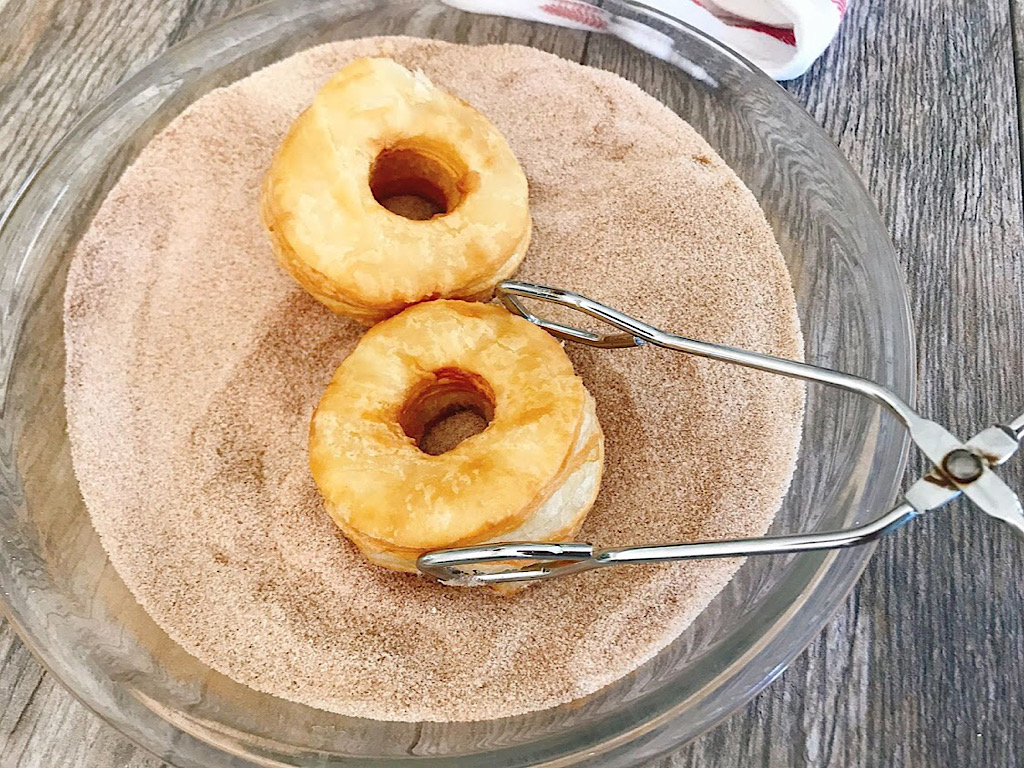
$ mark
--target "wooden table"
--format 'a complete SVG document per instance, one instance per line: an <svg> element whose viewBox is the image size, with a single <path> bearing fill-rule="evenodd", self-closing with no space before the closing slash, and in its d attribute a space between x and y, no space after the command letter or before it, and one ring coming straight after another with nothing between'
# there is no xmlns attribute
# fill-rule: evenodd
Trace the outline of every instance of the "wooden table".
<svg viewBox="0 0 1024 768"><path fill-rule="evenodd" d="M1021 97L1024 90L1024 10L1017 0L853 0L839 37L808 75L786 85L841 147L864 180L890 230L906 273L917 321L922 410L964 435L1024 409L1024 206L1022 202ZM1024 545L959 504L883 541L857 588L820 636L774 685L726 722L655 766L716 768L979 766L997 768L1024 765ZM167 47L228 15L254 5L256 0L78 0L0 0L0 209L82 111ZM154 768L163 765L94 717L38 665L9 627L0 621L0 765L51 768L69 766ZM1024 489L1023 461L1004 474Z"/></svg>

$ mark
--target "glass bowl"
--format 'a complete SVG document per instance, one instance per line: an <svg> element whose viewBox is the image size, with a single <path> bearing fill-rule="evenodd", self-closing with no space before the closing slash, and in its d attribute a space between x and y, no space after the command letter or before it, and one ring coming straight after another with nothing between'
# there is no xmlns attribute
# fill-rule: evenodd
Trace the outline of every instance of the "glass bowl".
<svg viewBox="0 0 1024 768"><path fill-rule="evenodd" d="M78 698L116 728L160 757L182 768L249 765L440 766L631 766L675 748L718 722L761 690L808 644L857 579L873 549L750 559L690 629L654 659L613 685L571 704L519 717L478 723L390 723L337 716L252 691L209 669L178 647L140 609L108 563L81 501L69 459L63 399L62 297L69 254L107 191L150 138L196 98L305 47L337 39L386 34L407 34L459 42L517 42L577 58L630 78L676 110L706 137L758 198L785 254L797 295L808 360L876 379L912 401L914 362L908 304L891 245L864 190L838 151L800 106L772 81L732 52L676 20L621 0L604 0L602 7L619 18L606 36L466 13L422 0L275 0L218 25L173 49L126 82L92 110L37 171L0 224L0 289L4 310L0 331L0 435L0 593L8 618L42 663ZM892 502L903 468L906 447L901 429L866 400L810 389L798 472L772 531L828 530L866 520Z"/></svg>

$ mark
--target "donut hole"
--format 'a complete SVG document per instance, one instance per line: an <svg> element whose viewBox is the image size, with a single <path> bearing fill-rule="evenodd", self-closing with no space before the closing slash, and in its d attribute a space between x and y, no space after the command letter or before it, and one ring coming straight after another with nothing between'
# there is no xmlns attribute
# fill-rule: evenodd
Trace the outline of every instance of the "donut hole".
<svg viewBox="0 0 1024 768"><path fill-rule="evenodd" d="M494 397L490 386L483 378L475 374L457 369L442 369L432 373L429 379L416 387L407 399L399 415L399 423L406 435L413 439L420 450L430 455L439 455L449 451L468 438L485 430L492 421L494 413Z"/></svg>
<svg viewBox="0 0 1024 768"><path fill-rule="evenodd" d="M426 220L452 212L463 199L465 183L468 175L463 162L453 151L424 142L395 145L380 152L371 166L369 180L371 192L378 204L395 214L411 220Z"/></svg>

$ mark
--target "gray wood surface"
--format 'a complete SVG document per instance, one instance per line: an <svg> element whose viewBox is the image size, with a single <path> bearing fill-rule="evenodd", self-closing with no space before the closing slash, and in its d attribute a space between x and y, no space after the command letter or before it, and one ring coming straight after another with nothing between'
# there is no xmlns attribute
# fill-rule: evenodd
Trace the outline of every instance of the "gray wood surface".
<svg viewBox="0 0 1024 768"><path fill-rule="evenodd" d="M853 0L839 37L810 73L787 86L846 153L880 207L905 267L918 328L922 410L963 434L1024 409L1024 215L1019 110L1024 60L1024 14L1013 0ZM655 766L659 768L705 767L1024 766L1024 582L1019 565L1024 547L1006 532L958 505L883 542L860 583L821 635L773 686L725 723ZM99 0L0 0L0 209L80 113L124 78L177 41L256 2L252 0L138 0L116 3ZM66 766L156 768L162 765L95 718L39 667L6 623L0 622L0 766L50 767ZM1020 460L1005 476L1024 489Z"/></svg>

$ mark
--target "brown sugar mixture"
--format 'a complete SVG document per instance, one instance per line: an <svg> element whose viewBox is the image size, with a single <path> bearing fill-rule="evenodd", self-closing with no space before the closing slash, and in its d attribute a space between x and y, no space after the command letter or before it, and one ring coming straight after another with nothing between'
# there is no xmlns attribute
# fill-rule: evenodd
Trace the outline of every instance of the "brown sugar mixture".
<svg viewBox="0 0 1024 768"><path fill-rule="evenodd" d="M536 585L510 598L486 590L453 588L367 564L326 515L306 463L309 418L334 370L360 337L362 327L335 316L303 292L276 264L256 212L260 180L288 126L332 72L359 55L389 55L482 110L508 138L529 179L535 235L518 278L575 290L677 332L795 358L802 352L793 294L780 252L754 198L693 129L637 87L613 75L519 46L468 47L402 38L342 42L306 51L199 100L150 143L107 198L74 256L66 294L67 404L74 463L86 503L111 561L136 598L173 639L206 664L255 689L338 713L389 720L474 720L508 716L553 706L591 693L638 667L679 635L728 581L740 563L723 560L605 570ZM789 481L799 440L803 390L788 380L652 349L600 351L570 345L567 351L595 398L608 445L602 490L580 538L604 546L761 534L767 529Z"/></svg>

